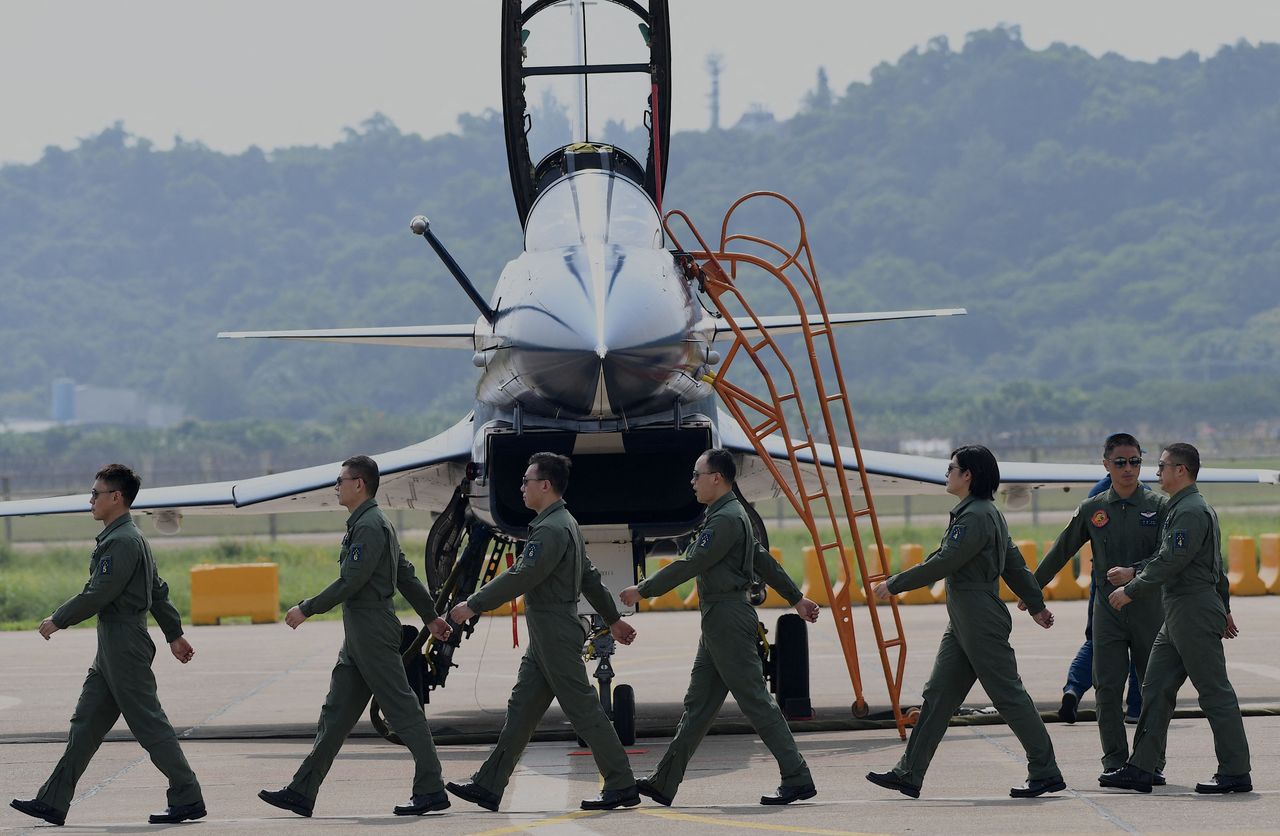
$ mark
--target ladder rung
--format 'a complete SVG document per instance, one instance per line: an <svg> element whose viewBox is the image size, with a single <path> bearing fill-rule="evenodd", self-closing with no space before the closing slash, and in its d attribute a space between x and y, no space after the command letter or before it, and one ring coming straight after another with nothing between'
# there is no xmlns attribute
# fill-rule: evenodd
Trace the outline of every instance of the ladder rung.
<svg viewBox="0 0 1280 836"><path fill-rule="evenodd" d="M845 396L843 392L840 392L833 395L827 396L825 400L829 402L835 402L833 401L843 400Z"/></svg>
<svg viewBox="0 0 1280 836"><path fill-rule="evenodd" d="M770 344L770 340L767 336L756 344L748 347L751 354L756 354L763 348Z"/></svg>
<svg viewBox="0 0 1280 836"><path fill-rule="evenodd" d="M863 508L854 510L853 514L854 518L870 516L872 512L870 508Z"/></svg>
<svg viewBox="0 0 1280 836"><path fill-rule="evenodd" d="M903 645L904 641L902 637L898 637L896 638L883 640L880 646L886 649Z"/></svg>
<svg viewBox="0 0 1280 836"><path fill-rule="evenodd" d="M777 399L778 402L783 402L789 400L795 399L799 396L796 392L792 392L785 395L779 396Z"/></svg>
<svg viewBox="0 0 1280 836"><path fill-rule="evenodd" d="M826 495L824 491L820 491L811 495L805 495L808 502L812 502L818 499L825 498Z"/></svg>
<svg viewBox="0 0 1280 836"><path fill-rule="evenodd" d="M810 337L818 337L827 335L830 333L828 329L824 327L824 328L809 332Z"/></svg>
<svg viewBox="0 0 1280 836"><path fill-rule="evenodd" d="M836 548L839 546L839 543L833 542L831 543L827 543L821 544L818 548L819 551L823 551Z"/></svg>

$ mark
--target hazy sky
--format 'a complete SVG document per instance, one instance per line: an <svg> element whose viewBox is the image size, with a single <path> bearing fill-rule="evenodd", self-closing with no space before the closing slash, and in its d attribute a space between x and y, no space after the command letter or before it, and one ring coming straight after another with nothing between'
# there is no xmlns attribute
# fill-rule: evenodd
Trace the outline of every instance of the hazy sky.
<svg viewBox="0 0 1280 836"><path fill-rule="evenodd" d="M331 144L374 112L386 113L402 130L430 136L455 129L456 114L499 107L498 52L499 0L224 0L202 3L173 0L27 2L0 0L0 162L33 162L49 144L67 147L121 119L127 130L169 148L175 135L233 153L255 144L265 149L298 144ZM1206 57L1236 40L1280 42L1280 4L1272 0L1032 2L1028 0L672 0L674 100L673 129L704 128L708 123L706 57L712 51L723 54L722 123L731 124L754 103L764 104L782 118L791 114L823 65L837 93L852 81L867 80L871 68L941 34L958 50L967 32L1004 23L1021 25L1024 40L1035 49L1060 40L1099 54L1112 51L1143 61L1195 51Z"/></svg>

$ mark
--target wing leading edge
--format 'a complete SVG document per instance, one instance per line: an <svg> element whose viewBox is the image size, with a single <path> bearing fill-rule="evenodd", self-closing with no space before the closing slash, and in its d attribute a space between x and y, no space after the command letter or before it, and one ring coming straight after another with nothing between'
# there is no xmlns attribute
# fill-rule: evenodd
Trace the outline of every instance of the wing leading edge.
<svg viewBox="0 0 1280 836"><path fill-rule="evenodd" d="M221 332L216 336L220 339L274 339L425 348L475 349L475 323L392 327L328 329Z"/></svg>

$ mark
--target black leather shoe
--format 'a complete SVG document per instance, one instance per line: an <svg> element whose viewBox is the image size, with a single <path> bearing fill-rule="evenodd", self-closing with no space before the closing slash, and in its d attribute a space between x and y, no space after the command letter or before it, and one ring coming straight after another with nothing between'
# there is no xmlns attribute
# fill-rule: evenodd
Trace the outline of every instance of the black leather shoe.
<svg viewBox="0 0 1280 836"><path fill-rule="evenodd" d="M778 787L773 794L761 796L760 801L761 805L775 806L786 805L796 801L809 799L816 796L816 789L813 783L793 786L783 785Z"/></svg>
<svg viewBox="0 0 1280 836"><path fill-rule="evenodd" d="M1010 788L1010 796L1014 798L1033 798L1048 793L1058 792L1066 789L1066 783L1060 775L1045 779L1028 780L1023 786Z"/></svg>
<svg viewBox="0 0 1280 836"><path fill-rule="evenodd" d="M56 809L44 802L35 799L29 800L12 799L10 804L12 808L32 817L41 819L49 823L60 826L65 824L66 813Z"/></svg>
<svg viewBox="0 0 1280 836"><path fill-rule="evenodd" d="M448 782L445 789L453 795L490 811L497 811L500 803L500 796L473 782L458 783Z"/></svg>
<svg viewBox="0 0 1280 836"><path fill-rule="evenodd" d="M1058 714L1060 720L1068 724L1074 724L1077 719L1077 709L1079 697L1072 692L1064 692Z"/></svg>
<svg viewBox="0 0 1280 836"><path fill-rule="evenodd" d="M912 785L890 770L884 773L869 772L866 776L867 780L879 786L897 791L912 798L920 798L920 787Z"/></svg>
<svg viewBox="0 0 1280 836"><path fill-rule="evenodd" d="M630 807L637 806L640 802L640 797L637 786L633 785L626 788L614 790L605 789L596 797L582 800L580 807L584 810L609 810L621 807Z"/></svg>
<svg viewBox="0 0 1280 836"><path fill-rule="evenodd" d="M1166 780L1161 770L1158 770L1153 773L1152 786L1166 786Z"/></svg>
<svg viewBox="0 0 1280 836"><path fill-rule="evenodd" d="M259 798L269 804L278 808L290 811L304 817L311 817L313 812L313 802L301 794L289 788L284 788L278 791L262 790L257 794Z"/></svg>
<svg viewBox="0 0 1280 836"><path fill-rule="evenodd" d="M192 804L169 806L163 811L149 816L149 823L156 824L178 823L183 821L200 819L207 815L205 804L201 801Z"/></svg>
<svg viewBox="0 0 1280 836"><path fill-rule="evenodd" d="M1119 769L1103 773L1099 778L1099 786L1133 790L1145 793L1150 793L1156 776L1131 764L1126 764Z"/></svg>
<svg viewBox="0 0 1280 836"><path fill-rule="evenodd" d="M671 806L673 802L673 798L663 794L654 787L648 778L637 779L636 788L638 793L664 806Z"/></svg>
<svg viewBox="0 0 1280 836"><path fill-rule="evenodd" d="M447 794L443 790L438 792L420 795L416 794L412 795L408 804L404 805L398 805L393 808L393 814L402 816L419 815L449 808L451 804Z"/></svg>
<svg viewBox="0 0 1280 836"><path fill-rule="evenodd" d="M1237 792L1253 792L1250 774L1232 776L1219 774L1215 774L1210 781L1196 784L1195 792L1205 794L1223 794Z"/></svg>

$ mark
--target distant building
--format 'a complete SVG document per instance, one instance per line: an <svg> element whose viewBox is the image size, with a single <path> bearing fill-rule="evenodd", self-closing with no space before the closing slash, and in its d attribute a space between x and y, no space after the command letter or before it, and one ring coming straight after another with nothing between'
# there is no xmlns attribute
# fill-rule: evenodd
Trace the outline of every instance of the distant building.
<svg viewBox="0 0 1280 836"><path fill-rule="evenodd" d="M780 127L773 113L760 103L753 103L750 108L736 123L735 129L758 133L773 133L778 131Z"/></svg>
<svg viewBox="0 0 1280 836"><path fill-rule="evenodd" d="M102 387L88 384L77 384L69 378L59 378L52 383L51 416L54 423L67 424L143 426L155 429L170 427L180 422L185 416L184 408L176 405L151 401L136 389Z"/></svg>
<svg viewBox="0 0 1280 836"><path fill-rule="evenodd" d="M918 439L904 439L899 442L899 452L910 455L927 456L942 458L949 458L950 453L954 448L951 439L943 438L922 438Z"/></svg>

